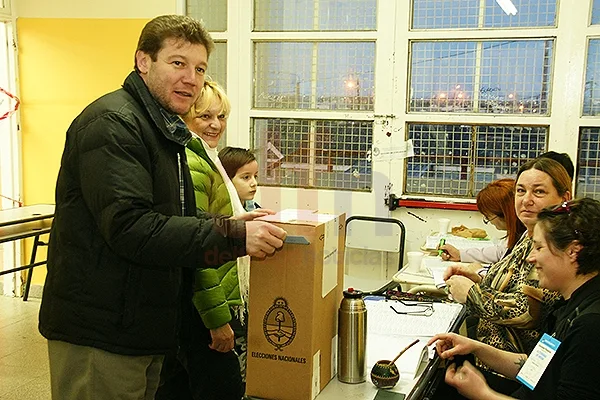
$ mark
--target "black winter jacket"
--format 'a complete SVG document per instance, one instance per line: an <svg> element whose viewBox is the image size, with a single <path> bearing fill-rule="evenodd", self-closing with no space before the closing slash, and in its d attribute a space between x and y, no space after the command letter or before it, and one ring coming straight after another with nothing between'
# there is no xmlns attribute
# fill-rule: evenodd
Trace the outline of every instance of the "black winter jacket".
<svg viewBox="0 0 600 400"><path fill-rule="evenodd" d="M191 305L192 272L195 268L216 267L245 253L245 226L243 222L211 217L207 214L205 219L197 218L193 189L185 154L185 145L190 138L189 130L183 135L170 132L157 104L139 75L133 71L125 80L123 88L102 97L90 104L73 122L68 130L56 188L56 211L49 242L48 271L41 305L39 329L45 338L98 348L115 353L129 355L163 354L175 348L182 308Z"/></svg>

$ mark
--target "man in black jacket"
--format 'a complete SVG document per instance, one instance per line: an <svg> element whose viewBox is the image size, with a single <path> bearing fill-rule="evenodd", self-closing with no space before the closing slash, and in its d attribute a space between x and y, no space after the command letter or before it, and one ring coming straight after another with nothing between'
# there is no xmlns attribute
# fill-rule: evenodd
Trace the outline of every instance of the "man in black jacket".
<svg viewBox="0 0 600 400"><path fill-rule="evenodd" d="M190 311L192 273L195 268L216 267L245 254L263 258L283 245L286 231L265 222L250 220L260 213L246 215L247 222L207 215L197 218L193 189L184 148L192 136L178 115L186 113L194 103L202 88L209 55L214 46L210 35L198 21L188 17L171 15L154 18L143 28L135 55L135 70L126 79L123 88L95 100L75 119L68 130L56 188L56 211L49 244L48 271L40 312L40 331L48 340L53 399L154 399L164 353L175 350L180 336L186 336L185 313Z"/></svg>

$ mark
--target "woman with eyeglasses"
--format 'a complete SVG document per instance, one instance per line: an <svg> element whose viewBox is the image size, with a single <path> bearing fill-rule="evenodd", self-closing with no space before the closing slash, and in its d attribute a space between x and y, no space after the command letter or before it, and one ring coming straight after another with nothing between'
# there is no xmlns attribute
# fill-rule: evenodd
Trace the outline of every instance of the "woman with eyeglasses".
<svg viewBox="0 0 600 400"><path fill-rule="evenodd" d="M557 303L542 325L544 336L533 351L526 354L507 351L454 334L439 334L432 338L428 344L436 343L437 350L442 359L451 359L458 355L474 354L480 361L507 377L518 380L525 384L511 395L519 399L600 399L600 386L597 381L600 376L600 346L597 339L600 334L600 249L600 201L584 198L545 209L537 214L532 241L534 245L527 259L535 268L534 272L538 275L540 286L560 293L565 300ZM491 389L482 374L466 360L460 367L452 363L446 371L446 382L457 389L460 394L470 399L503 399L507 397ZM530 212L531 207L525 206L521 212Z"/></svg>
<svg viewBox="0 0 600 400"><path fill-rule="evenodd" d="M480 248L472 248L460 250L449 244L442 245L440 248L443 252L440 257L444 260L478 264L470 267L475 271L482 268L481 264L490 264L498 261L513 248L526 229L522 222L517 217L514 206L515 188L515 180L506 178L494 181L490 183L477 194L476 200L477 208L483 216L484 224L492 224L496 229L507 232L506 236L495 246Z"/></svg>
<svg viewBox="0 0 600 400"><path fill-rule="evenodd" d="M537 272L527 258L532 246L532 238L538 214L544 208L558 204L571 199L571 180L563 166L550 158L537 158L526 163L520 168L517 174L515 190L515 210L518 217L528 230L516 244L510 254L491 266L486 275L482 277L468 269L460 266L452 266L446 271L448 291L455 300L466 305L469 316L479 318L476 329L475 338L480 341L502 350L518 353L529 353L539 338L539 325L545 305L553 303L559 297L555 292L539 289ZM512 391L511 382L499 376L493 386L506 393ZM478 363L484 370L488 367Z"/></svg>

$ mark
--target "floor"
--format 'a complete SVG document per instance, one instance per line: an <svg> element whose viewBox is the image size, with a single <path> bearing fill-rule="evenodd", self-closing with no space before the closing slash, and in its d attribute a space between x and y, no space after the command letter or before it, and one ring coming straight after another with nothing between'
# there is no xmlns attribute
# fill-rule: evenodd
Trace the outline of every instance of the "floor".
<svg viewBox="0 0 600 400"><path fill-rule="evenodd" d="M37 328L40 299L30 297L26 303L20 298L15 298L0 295L0 400L50 400L50 382L48 365L47 342L40 334Z"/></svg>

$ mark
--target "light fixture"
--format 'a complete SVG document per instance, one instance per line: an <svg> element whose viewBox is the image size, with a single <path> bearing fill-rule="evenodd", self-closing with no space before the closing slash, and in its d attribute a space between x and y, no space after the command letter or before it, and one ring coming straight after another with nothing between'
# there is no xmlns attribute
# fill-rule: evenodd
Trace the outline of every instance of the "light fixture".
<svg viewBox="0 0 600 400"><path fill-rule="evenodd" d="M516 15L517 13L517 9L511 0L496 0L497 3L503 10L507 15Z"/></svg>

